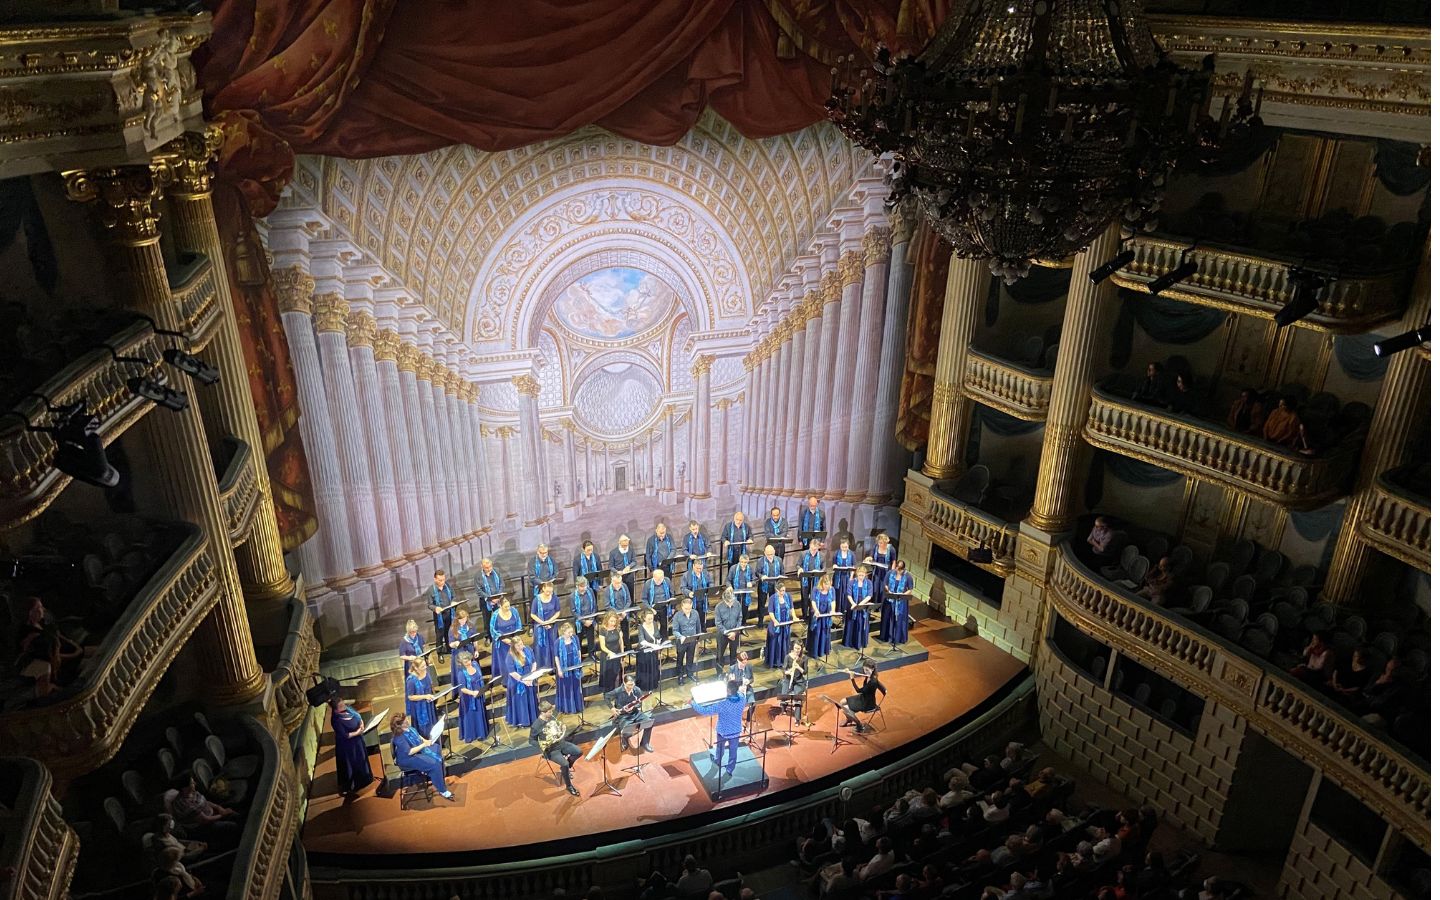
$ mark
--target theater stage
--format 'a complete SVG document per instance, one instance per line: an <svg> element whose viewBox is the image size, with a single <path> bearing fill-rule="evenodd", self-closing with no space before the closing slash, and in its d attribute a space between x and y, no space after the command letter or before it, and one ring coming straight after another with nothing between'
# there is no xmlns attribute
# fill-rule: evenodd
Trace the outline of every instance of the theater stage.
<svg viewBox="0 0 1440 900"><path fill-rule="evenodd" d="M811 729L801 729L790 747L780 736L789 719L772 713L776 701L762 696L757 713L760 727L772 727L766 743L767 788L713 801L694 773L689 757L706 746L714 719L696 717L683 707L670 722L660 718L641 778L620 770L633 762L632 754L610 765L611 779L623 795L600 792L602 769L599 759L574 767L579 798L569 796L538 755L519 755L523 738L516 734L513 753L490 751L475 766L450 781L457 802L420 800L401 812L398 797L370 787L356 800L343 803L335 794L333 743L327 727L322 743L302 838L313 865L343 856L346 864L389 868L418 862L416 857L463 852L466 865L514 857L514 852L485 854L522 845L547 844L546 852L569 852L642 836L679 818L775 801L808 783L855 774L884 763L908 744L961 725L1024 668L1010 656L956 625L938 620L921 620L912 631L912 650L887 662L884 654L877 655L888 694L879 731L860 735L842 727L840 734L853 743L832 748L835 711L820 699L825 693L838 701L851 692L842 675L828 684L814 684L809 694ZM377 775L389 752L369 758ZM679 698L667 682L667 700ZM578 741L583 751L591 749L590 741ZM426 864L444 864L443 859L427 859Z"/></svg>

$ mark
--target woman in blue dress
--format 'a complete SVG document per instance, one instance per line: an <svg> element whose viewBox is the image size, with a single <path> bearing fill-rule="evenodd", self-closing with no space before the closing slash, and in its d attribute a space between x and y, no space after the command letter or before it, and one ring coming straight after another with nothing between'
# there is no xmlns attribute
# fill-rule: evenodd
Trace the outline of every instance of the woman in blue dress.
<svg viewBox="0 0 1440 900"><path fill-rule="evenodd" d="M850 594L850 585L853 580L856 558L848 538L842 538L833 560L832 567L835 588L837 597L842 599L842 611L848 611L848 598Z"/></svg>
<svg viewBox="0 0 1440 900"><path fill-rule="evenodd" d="M474 654L468 650L458 652L460 667L457 679L460 739L467 743L483 740L489 735L489 719L485 693L486 677L474 660Z"/></svg>
<svg viewBox="0 0 1440 900"><path fill-rule="evenodd" d="M467 652L474 656L477 630L469 618L467 610L462 606L455 609L455 617L448 636L449 647L451 648L451 685L458 684L460 667L459 657L462 652Z"/></svg>
<svg viewBox="0 0 1440 900"><path fill-rule="evenodd" d="M807 647L809 655L813 658L829 657L832 639L831 630L835 620L830 614L836 612L835 597L835 590L832 577L828 573L821 576L810 595L811 609L810 622L807 633Z"/></svg>
<svg viewBox="0 0 1440 900"><path fill-rule="evenodd" d="M410 664L410 674L406 680L406 713L415 728L428 736L429 730L437 720L434 688L432 675L423 656Z"/></svg>
<svg viewBox="0 0 1440 900"><path fill-rule="evenodd" d="M402 661L402 675L408 673L411 662L425 655L425 642L418 632L418 623L412 619L407 621L405 634L399 645L399 656Z"/></svg>
<svg viewBox="0 0 1440 900"><path fill-rule="evenodd" d="M556 695L555 704L560 713L573 714L583 713L584 705L582 683L582 671L583 659L580 642L571 623L566 622L559 625L559 637L553 662L556 674Z"/></svg>
<svg viewBox="0 0 1440 900"><path fill-rule="evenodd" d="M903 560L896 560L886 581L885 607L889 614L881 625L880 639L894 646L907 642L909 629L908 596L900 597L890 596L894 594L905 594L914 588L914 580Z"/></svg>
<svg viewBox="0 0 1440 900"><path fill-rule="evenodd" d="M510 726L528 728L538 716L537 685L525 683L523 679L536 668L535 656L525 644L523 636L517 636L511 640L507 672L507 692L505 719Z"/></svg>
<svg viewBox="0 0 1440 900"><path fill-rule="evenodd" d="M559 599L555 598L553 584L544 584L530 609L533 632L533 651L535 658L547 667L554 656L556 640L556 627L561 615L561 605Z"/></svg>
<svg viewBox="0 0 1440 900"><path fill-rule="evenodd" d="M490 619L489 630L492 639L491 654L492 669L491 676L500 678L508 684L507 676L510 657L509 648L513 635L522 629L522 622L518 611L512 606L509 596L503 596Z"/></svg>
<svg viewBox="0 0 1440 900"><path fill-rule="evenodd" d="M868 646L871 606L860 607L862 603L873 603L873 581L870 577L869 567L862 564L857 568L855 577L849 586L850 608L846 616L842 645L860 651Z"/></svg>
<svg viewBox="0 0 1440 900"><path fill-rule="evenodd" d="M390 728L392 739L392 750L397 767L406 772L418 772L428 777L441 797L453 801L453 793L446 787L443 761L434 741L426 736L422 736L407 715L396 714L391 717Z"/></svg>
<svg viewBox="0 0 1440 900"><path fill-rule="evenodd" d="M765 618L766 630L766 639L764 658L766 665L775 668L782 668L790 649L791 637L791 623L794 617L793 605L783 581L775 581L774 593L770 597Z"/></svg>
<svg viewBox="0 0 1440 900"><path fill-rule="evenodd" d="M898 553L890 543L888 535L882 532L875 539L875 546L864 562L872 567L877 587L876 601L881 605L880 632L883 640L889 629L890 618L893 611L891 604L886 602L882 589L888 589L890 574Z"/></svg>
<svg viewBox="0 0 1440 900"><path fill-rule="evenodd" d="M364 721L361 715L349 707L342 697L336 696L330 700L332 729L335 735L336 746L335 753L338 789L342 796L353 796L371 783L374 778L369 762L364 737Z"/></svg>

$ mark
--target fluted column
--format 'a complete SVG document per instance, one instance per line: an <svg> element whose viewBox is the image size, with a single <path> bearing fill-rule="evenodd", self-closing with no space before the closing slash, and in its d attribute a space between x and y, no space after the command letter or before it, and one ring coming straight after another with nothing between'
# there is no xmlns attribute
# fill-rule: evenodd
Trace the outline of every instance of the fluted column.
<svg viewBox="0 0 1440 900"><path fill-rule="evenodd" d="M877 420L875 399L879 390L879 359L883 342L883 320L890 253L890 236L888 228L874 228L867 232L862 242L864 267L858 330L861 340L855 364L853 394L855 400L850 409L846 488L843 500L854 502L863 500L868 492L870 481L872 436Z"/></svg>
<svg viewBox="0 0 1440 900"><path fill-rule="evenodd" d="M783 460L778 448L786 426L783 420L784 376L782 365L782 337L777 330L766 341L767 361L766 410L765 425L762 430L760 454L764 464L765 478L762 505L768 506L781 488Z"/></svg>
<svg viewBox="0 0 1440 900"><path fill-rule="evenodd" d="M675 482L676 465L675 460L675 433L674 410L673 405L666 405L662 421L663 465L663 490L672 495L676 489Z"/></svg>
<svg viewBox="0 0 1440 900"><path fill-rule="evenodd" d="M823 273L821 284L823 307L821 313L819 359L835 360L836 364L817 378L814 406L817 429L811 445L810 470L815 482L809 486L812 492L823 495L828 482L827 473L833 462L831 458L831 431L829 419L835 388L836 371L846 367L839 364L839 339L842 293L841 274L837 269Z"/></svg>
<svg viewBox="0 0 1440 900"><path fill-rule="evenodd" d="M590 506L596 496L595 479L594 444L587 438L584 442L585 461L583 481L586 505Z"/></svg>
<svg viewBox="0 0 1440 900"><path fill-rule="evenodd" d="M439 452L444 481L444 501L450 528L442 537L442 545L454 546L460 542L465 532L462 509L460 477L455 458L457 441L448 414L448 395L450 374L442 360L432 359L430 363L431 380L430 385L434 406L433 427L438 439Z"/></svg>
<svg viewBox="0 0 1440 900"><path fill-rule="evenodd" d="M482 534L491 530L492 524L499 520L499 515L493 507L493 483L489 478L489 452L486 447L485 434L479 400L479 389L477 384L469 382L465 384L464 409L469 424L467 432L469 443L473 445L473 458L469 461L475 472L475 495L478 533Z"/></svg>
<svg viewBox="0 0 1440 900"><path fill-rule="evenodd" d="M1088 273L1117 255L1120 239L1120 226L1113 224L1073 259L1072 273L1062 324L1061 335L1042 447L1035 496L1027 522L1034 527L1054 534L1071 527L1073 497L1085 479L1080 468L1085 448L1082 434L1095 378L1097 347L1108 316L1106 307L1116 302L1116 288L1109 279L1093 284ZM956 442L963 446L966 436L956 435ZM977 266L987 266L982 261L973 261ZM935 422L932 414L932 436Z"/></svg>
<svg viewBox="0 0 1440 900"><path fill-rule="evenodd" d="M567 421L564 426L565 434L566 484L564 493L567 509L572 509L578 505L580 498L577 493L578 481L576 462L575 425L574 421Z"/></svg>
<svg viewBox="0 0 1440 900"><path fill-rule="evenodd" d="M360 415L373 483L377 534L381 562L388 567L398 566L405 559L395 480L395 472L390 443L386 436L387 420L382 404L381 388L374 351L376 322L368 312L357 310L348 314L345 323L345 333L354 380L354 391Z"/></svg>
<svg viewBox="0 0 1440 900"><path fill-rule="evenodd" d="M790 478L793 474L793 460L787 451L788 437L794 426L792 415L796 394L793 330L788 318L780 323L778 332L777 369L779 385L776 397L776 420L770 452L775 457L775 476L773 484L773 495L778 498L789 493L792 486Z"/></svg>
<svg viewBox="0 0 1440 900"><path fill-rule="evenodd" d="M743 364L746 374L745 395L747 399L745 406L742 428L742 457L739 470L743 493L752 492L756 485L753 453L752 449L756 425L756 405L754 401L758 388L758 374L755 362L755 355L753 351L744 357Z"/></svg>
<svg viewBox="0 0 1440 900"><path fill-rule="evenodd" d="M445 463L447 444L445 435L437 418L434 384L437 367L423 349L417 347L415 374L419 414L417 426L424 430L427 452L431 504L435 515L437 548L450 547L456 528L448 500L451 484Z"/></svg>
<svg viewBox="0 0 1440 900"><path fill-rule="evenodd" d="M730 472L729 459L729 450L730 410L736 401L730 398L724 398L716 403L716 407L719 412L719 437L717 479L717 484L728 484Z"/></svg>
<svg viewBox="0 0 1440 900"><path fill-rule="evenodd" d="M175 154L172 164L174 183L167 192L175 247L180 251L205 254L213 268L221 320L206 350L206 357L219 371L222 379L198 398L212 448L225 436L234 436L251 447L259 504L244 542L234 550L240 580L248 600L262 600L289 597L295 588L285 566L266 459L268 449L260 430L250 387L250 370L238 330L237 315L225 267L227 258L217 228L212 200L211 175L221 139L220 127L211 125L202 132L187 133L166 147Z"/></svg>
<svg viewBox="0 0 1440 900"><path fill-rule="evenodd" d="M895 435L898 414L899 390L904 368L906 331L914 267L908 259L913 222L903 211L892 217L891 248L886 293L871 451L871 462L865 503L876 505L887 503L895 496L900 447Z"/></svg>
<svg viewBox="0 0 1440 900"><path fill-rule="evenodd" d="M427 418L422 398L430 396L428 384L422 386L420 382L422 357L417 346L401 338L397 352L397 373L404 401L402 405L406 424L405 430L414 467L419 514L425 555L432 555L438 552L444 524L440 505L437 501L440 482L444 480L434 472L431 448L431 433L426 423Z"/></svg>
<svg viewBox="0 0 1440 900"><path fill-rule="evenodd" d="M215 566L218 601L197 630L194 641L205 690L218 705L245 702L264 692L266 681L253 647L240 581L199 409L193 402L177 413L157 408L139 420L134 430L154 467L153 482L161 514L197 525L203 534ZM186 319L171 293L160 241L160 201L173 173L165 163L65 173L65 187L71 200L95 203L111 264L111 275L121 303L152 317L161 328L183 332Z"/></svg>
<svg viewBox="0 0 1440 900"><path fill-rule="evenodd" d="M456 497L459 515L457 536L463 540L473 539L480 527L480 520L476 504L475 462L468 424L468 417L464 413L462 394L466 385L461 376L452 370L446 373L445 400L450 420L452 439L452 459L456 472Z"/></svg>
<svg viewBox="0 0 1440 900"><path fill-rule="evenodd" d="M544 502L542 494L542 463L539 455L543 452L538 409L539 383L532 375L523 375L512 378L519 398L519 422L523 448L522 463L523 472L521 490L525 500L523 512L525 526L542 525L545 521Z"/></svg>
<svg viewBox="0 0 1440 900"><path fill-rule="evenodd" d="M811 363L799 387L800 401L795 432L797 441L793 451L797 458L795 487L800 498L816 492L821 479L821 470L817 470L814 448L819 432L824 426L825 415L817 411L817 394L819 382L830 377L831 367L825 365L821 357L821 322L825 305L822 293L817 289L806 293L801 307L804 356Z"/></svg>
<svg viewBox="0 0 1440 900"><path fill-rule="evenodd" d="M783 456L782 469L781 494L785 496L803 496L803 487L800 483L807 460L801 462L797 450L799 432L806 427L803 417L801 405L804 384L811 380L817 367L817 360L807 357L804 327L805 323L803 309L796 307L787 317L784 327L788 336L785 343L789 357L789 369L785 384L784 428L780 431L783 438L776 450Z"/></svg>
<svg viewBox="0 0 1440 900"><path fill-rule="evenodd" d="M336 436L331 424L324 377L316 344L312 320L314 281L302 268L295 266L275 271L274 277L281 318L297 383L300 411L299 424L317 509L319 539L322 545L320 575L332 588L341 588L354 583L354 560L342 472Z"/></svg>
<svg viewBox="0 0 1440 900"><path fill-rule="evenodd" d="M692 494L693 499L705 499L711 497L710 448L710 429L711 379L710 375L713 357L703 354L696 361L692 370L696 385L694 407L692 418L692 433L696 450Z"/></svg>
<svg viewBox="0 0 1440 900"><path fill-rule="evenodd" d="M967 400L962 391L964 360L980 319L992 276L985 260L959 258L952 254L948 270L934 378L928 439L922 473L938 480L953 479L962 474L967 436L964 427Z"/></svg>
<svg viewBox="0 0 1440 900"><path fill-rule="evenodd" d="M508 426L500 426L495 433L500 442L500 458L502 497L505 510L504 519L517 518L517 492L514 488L515 475L512 465L512 452L511 441L518 433L516 429Z"/></svg>
<svg viewBox="0 0 1440 900"><path fill-rule="evenodd" d="M425 538L422 528L414 464L403 411L404 403L397 360L400 343L399 335L394 330L380 329L376 334L373 345L373 354L377 374L383 417L377 437L388 444L395 480L395 494L399 517L401 551L408 560L416 561L424 557Z"/></svg>
<svg viewBox="0 0 1440 900"><path fill-rule="evenodd" d="M1361 585L1369 571L1371 559L1375 551L1360 539L1360 527L1378 476L1408 461L1407 454L1417 430L1428 419L1429 409L1420 399L1426 397L1430 373L1430 361L1417 350L1404 350L1390 357L1368 430L1355 481L1357 489L1348 504L1334 546L1322 593L1323 598L1335 603L1350 604L1360 599ZM1401 323L1401 331L1415 330L1430 323L1430 249L1428 241L1415 277L1410 305Z"/></svg>
<svg viewBox="0 0 1440 900"><path fill-rule="evenodd" d="M841 500L846 490L851 412L859 401L854 391L857 366L852 362L865 345L874 345L875 334L860 334L860 309L864 278L864 257L860 251L849 250L842 254L839 264L842 288L837 345L835 360L834 386L829 409L828 426L830 433L824 498Z"/></svg>

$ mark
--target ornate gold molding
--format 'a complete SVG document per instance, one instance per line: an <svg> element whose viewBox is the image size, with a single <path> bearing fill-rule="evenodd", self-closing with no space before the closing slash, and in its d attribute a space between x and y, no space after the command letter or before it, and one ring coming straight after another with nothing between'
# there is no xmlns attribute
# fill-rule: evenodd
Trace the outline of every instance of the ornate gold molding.
<svg viewBox="0 0 1440 900"><path fill-rule="evenodd" d="M349 306L342 293L332 291L315 295L313 302L313 315L316 331L320 333L345 333L345 320L349 310Z"/></svg>
<svg viewBox="0 0 1440 900"><path fill-rule="evenodd" d="M373 346L375 342L377 333L376 321L370 313L364 310L355 310L345 316L344 327L348 346L353 347Z"/></svg>
<svg viewBox="0 0 1440 900"><path fill-rule="evenodd" d="M692 367L692 375L697 378L702 376L708 374L711 370L715 357L711 355L702 355L697 358Z"/></svg>
<svg viewBox="0 0 1440 900"><path fill-rule="evenodd" d="M529 374L524 374L511 377L511 381L519 395L538 398L541 390L541 385L537 378Z"/></svg>
<svg viewBox="0 0 1440 900"><path fill-rule="evenodd" d="M419 378L419 368L420 354L416 346L397 335L398 341L396 349L397 370L402 373L409 373Z"/></svg>
<svg viewBox="0 0 1440 900"><path fill-rule="evenodd" d="M868 230L863 237L862 244L864 259L864 265L867 267L888 261L892 244L890 229L881 225Z"/></svg>
<svg viewBox="0 0 1440 900"><path fill-rule="evenodd" d="M278 304L281 312L294 312L309 316L312 312L315 284L314 279L298 264L274 270L272 277Z"/></svg>
<svg viewBox="0 0 1440 900"><path fill-rule="evenodd" d="M199 131L187 131L166 146L165 151L173 170L174 186L172 190L176 194L195 197L210 196L212 189L212 181L218 153L223 141L223 130L217 125L209 124Z"/></svg>
<svg viewBox="0 0 1440 900"><path fill-rule="evenodd" d="M400 340L398 333L391 329L376 329L373 345L375 358L377 362L389 361L394 363L397 359Z"/></svg>
<svg viewBox="0 0 1440 900"><path fill-rule="evenodd" d="M838 269L842 287L860 283L864 278L865 258L861 251L847 250L840 257Z"/></svg>
<svg viewBox="0 0 1440 900"><path fill-rule="evenodd" d="M842 294L842 284L840 271L832 270L822 274L820 290L825 304L829 304L839 302Z"/></svg>
<svg viewBox="0 0 1440 900"><path fill-rule="evenodd" d="M816 288L805 292L801 306L805 320L820 318L822 314L825 301L823 293Z"/></svg>
<svg viewBox="0 0 1440 900"><path fill-rule="evenodd" d="M896 245L909 242L912 238L917 222L913 202L906 202L891 209L889 213L891 244Z"/></svg>
<svg viewBox="0 0 1440 900"><path fill-rule="evenodd" d="M102 224L117 242L131 246L141 246L159 240L159 203L173 179L173 172L169 164L160 159L147 164L88 170L73 170L62 173L68 198L77 202L95 202L98 216Z"/></svg>

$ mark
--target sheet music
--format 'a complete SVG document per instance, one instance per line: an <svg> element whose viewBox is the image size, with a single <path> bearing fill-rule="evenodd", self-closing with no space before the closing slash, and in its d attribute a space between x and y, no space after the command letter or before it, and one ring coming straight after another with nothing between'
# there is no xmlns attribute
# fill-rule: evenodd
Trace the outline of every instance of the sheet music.
<svg viewBox="0 0 1440 900"><path fill-rule="evenodd" d="M650 652L657 652L672 648L674 646L669 640L658 644L641 641L641 648Z"/></svg>
<svg viewBox="0 0 1440 900"><path fill-rule="evenodd" d="M378 724L389 716L390 710L388 707L383 710L371 718L364 726L362 730L362 734L370 731L376 728Z"/></svg>
<svg viewBox="0 0 1440 900"><path fill-rule="evenodd" d="M521 680L525 685L533 685L538 678L552 671L550 667L544 667L536 670L528 675L524 676Z"/></svg>
<svg viewBox="0 0 1440 900"><path fill-rule="evenodd" d="M453 684L433 694L435 701L439 701L458 688L458 684Z"/></svg>
<svg viewBox="0 0 1440 900"><path fill-rule="evenodd" d="M692 701L699 705L703 705L724 698L727 694L726 681L721 679L694 685L691 690Z"/></svg>
<svg viewBox="0 0 1440 900"><path fill-rule="evenodd" d="M431 741L439 740L445 729L446 716L442 714L430 731L429 737Z"/></svg>

